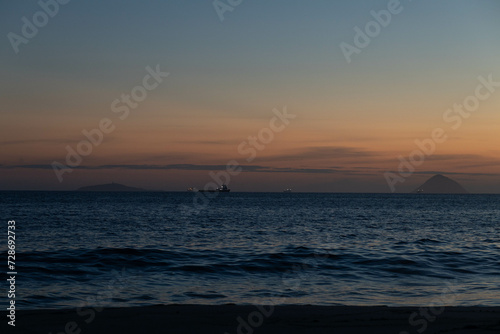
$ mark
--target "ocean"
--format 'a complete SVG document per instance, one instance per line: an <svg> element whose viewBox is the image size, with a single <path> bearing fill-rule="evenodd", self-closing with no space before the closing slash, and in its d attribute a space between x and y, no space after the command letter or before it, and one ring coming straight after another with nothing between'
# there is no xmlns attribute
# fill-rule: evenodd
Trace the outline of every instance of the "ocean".
<svg viewBox="0 0 500 334"><path fill-rule="evenodd" d="M194 206L195 193L171 192L0 192L0 207L7 231L7 220L16 221L16 304L19 309L55 309L91 306L113 307L164 304L282 304L414 306L419 305L500 306L500 195L339 194L313 193L220 193L203 206ZM7 232L0 248L3 259L7 260Z"/></svg>

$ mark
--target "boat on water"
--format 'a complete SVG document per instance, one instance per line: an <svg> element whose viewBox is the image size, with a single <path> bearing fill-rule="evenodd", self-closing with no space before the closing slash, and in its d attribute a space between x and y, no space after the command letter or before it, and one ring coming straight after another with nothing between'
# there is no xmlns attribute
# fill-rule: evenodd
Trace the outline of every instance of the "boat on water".
<svg viewBox="0 0 500 334"><path fill-rule="evenodd" d="M290 188L288 188L282 191L285 193L291 193L292 191L292 189Z"/></svg>
<svg viewBox="0 0 500 334"><path fill-rule="evenodd" d="M224 184L215 189L211 189L205 190L207 189L201 189L197 191L201 192L230 192L230 190L227 186L227 185Z"/></svg>

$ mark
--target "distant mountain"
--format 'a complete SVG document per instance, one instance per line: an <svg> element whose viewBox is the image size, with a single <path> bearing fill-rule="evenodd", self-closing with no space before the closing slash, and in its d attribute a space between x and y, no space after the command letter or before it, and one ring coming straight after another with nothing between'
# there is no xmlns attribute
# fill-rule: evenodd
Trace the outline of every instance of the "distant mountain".
<svg viewBox="0 0 500 334"><path fill-rule="evenodd" d="M82 187L77 189L77 191L113 191L117 192L124 191L144 191L146 190L140 188L130 187L120 184L116 183L112 182L114 183L98 185Z"/></svg>
<svg viewBox="0 0 500 334"><path fill-rule="evenodd" d="M468 192L459 184L455 181L451 179L440 174L439 174L432 177L419 187L411 193L419 193L442 194L467 194Z"/></svg>

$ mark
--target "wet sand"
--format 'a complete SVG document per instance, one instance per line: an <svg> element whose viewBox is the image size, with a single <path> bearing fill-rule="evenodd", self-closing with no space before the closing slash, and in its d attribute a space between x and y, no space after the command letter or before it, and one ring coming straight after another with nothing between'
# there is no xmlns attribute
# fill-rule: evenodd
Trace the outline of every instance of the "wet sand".
<svg viewBox="0 0 500 334"><path fill-rule="evenodd" d="M271 307L224 305L217 306L199 305L167 305L161 306L97 309L92 308L59 310L16 311L16 327L7 325L6 311L2 311L1 333L35 333L56 334L65 333L72 334L91 333L95 334L134 333L194 333L198 334L271 333L325 333L332 334L355 333L386 334L427 333L465 333L469 334L482 333L500 333L500 307L448 307L441 309L410 307L365 307L292 305Z"/></svg>

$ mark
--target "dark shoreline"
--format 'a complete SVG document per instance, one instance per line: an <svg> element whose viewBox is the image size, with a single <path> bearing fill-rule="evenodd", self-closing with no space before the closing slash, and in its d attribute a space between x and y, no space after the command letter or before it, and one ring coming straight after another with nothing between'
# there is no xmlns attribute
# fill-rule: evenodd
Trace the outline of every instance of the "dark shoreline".
<svg viewBox="0 0 500 334"><path fill-rule="evenodd" d="M2 322L0 326L2 333L51 333L55 334L66 333L80 334L85 333L99 334L128 333L201 333L207 334L259 333L327 333L331 334L356 333L384 334L417 333L465 333L469 334L480 333L500 333L500 307L446 307L442 309L422 307L343 306L283 305L274 307L270 306L234 305L159 305L140 307L95 309L86 307L78 313L76 309L52 310L17 310L16 315L16 327L7 325L6 311L2 311Z"/></svg>

